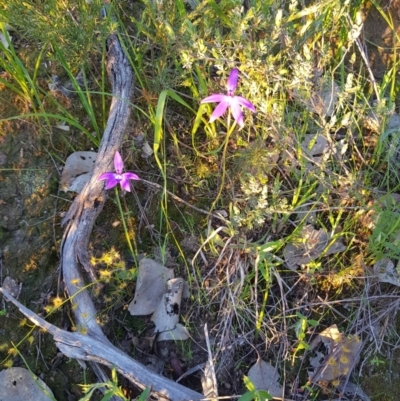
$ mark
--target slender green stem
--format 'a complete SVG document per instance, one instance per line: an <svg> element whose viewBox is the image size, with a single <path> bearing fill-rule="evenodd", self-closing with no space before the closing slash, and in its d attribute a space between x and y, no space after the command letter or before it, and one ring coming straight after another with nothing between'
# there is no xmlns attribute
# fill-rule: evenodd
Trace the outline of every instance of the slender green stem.
<svg viewBox="0 0 400 401"><path fill-rule="evenodd" d="M225 184L226 170L226 155L230 137L236 126L236 120L231 126L231 115L229 110L227 125L227 132L224 145L222 157L222 163L221 165L222 169L222 173L220 187L217 195L211 207L210 212L211 213L214 209L217 203L220 198Z"/></svg>
<svg viewBox="0 0 400 401"><path fill-rule="evenodd" d="M117 187L115 187L115 191L116 199L119 211L120 211L121 218L124 229L125 236L127 241L130 252L136 264L136 261L137 263L136 256L137 252L134 252L134 251L127 226L126 222L120 199L119 192ZM134 239L133 239L135 246L135 247L137 251L136 243Z"/></svg>

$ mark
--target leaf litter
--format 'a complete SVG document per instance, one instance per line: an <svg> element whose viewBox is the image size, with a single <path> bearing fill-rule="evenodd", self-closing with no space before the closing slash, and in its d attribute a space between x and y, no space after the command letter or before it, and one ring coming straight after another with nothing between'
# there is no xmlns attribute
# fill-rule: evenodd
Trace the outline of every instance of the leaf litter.
<svg viewBox="0 0 400 401"><path fill-rule="evenodd" d="M311 368L309 372L309 380L314 383L321 381L332 381L342 376L348 376L359 361L360 352L363 344L358 335L351 335L347 336L338 330L336 324L327 328L318 334L316 338L310 343L310 349L316 352L316 356L310 359Z"/></svg>
<svg viewBox="0 0 400 401"><path fill-rule="evenodd" d="M248 377L255 386L257 390L265 390L273 397L282 397L283 387L279 382L280 378L276 368L275 368L270 364L259 358L258 358L257 362L251 367L248 373Z"/></svg>
<svg viewBox="0 0 400 401"><path fill-rule="evenodd" d="M309 264L312 261L323 255L325 256L337 253L342 252L347 248L340 239L334 239L323 229L316 230L312 225L306 225L300 232L298 237L296 237L295 241L286 245L283 251L284 258L287 266L290 270L296 271L300 266Z"/></svg>
<svg viewBox="0 0 400 401"><path fill-rule="evenodd" d="M399 268L396 269L393 262L389 258L385 258L376 262L373 267L373 272L377 277L379 281L383 283L388 283L400 287Z"/></svg>
<svg viewBox="0 0 400 401"><path fill-rule="evenodd" d="M310 99L306 104L309 111L317 113L320 116L324 118L328 117L332 117L334 113L336 105L340 91L339 85L330 77L327 78L321 77L317 79L316 89L313 93Z"/></svg>
<svg viewBox="0 0 400 401"><path fill-rule="evenodd" d="M148 315L155 312L163 297L167 290L167 281L173 278L174 276L172 269L167 268L151 259L141 259L139 263L139 270L134 298L129 305L128 310L133 315Z"/></svg>
<svg viewBox="0 0 400 401"><path fill-rule="evenodd" d="M22 283L18 284L16 280L15 280L9 276L6 276L3 282L2 287L8 291L14 298L18 299L22 289ZM9 302L7 299L4 301Z"/></svg>
<svg viewBox="0 0 400 401"><path fill-rule="evenodd" d="M134 298L129 305L128 310L133 316L148 315L152 314L151 319L155 326L155 331L157 335L157 341L178 340L185 340L189 338L189 334L186 328L179 323L180 309L181 302L184 289L184 280L181 278L174 278L173 268L172 270L151 259L144 258L139 263L139 271Z"/></svg>

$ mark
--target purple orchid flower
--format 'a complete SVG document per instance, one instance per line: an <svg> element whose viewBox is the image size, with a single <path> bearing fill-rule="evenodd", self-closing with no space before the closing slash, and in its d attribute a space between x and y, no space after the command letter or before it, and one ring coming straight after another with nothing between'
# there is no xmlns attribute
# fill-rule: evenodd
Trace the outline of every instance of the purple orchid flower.
<svg viewBox="0 0 400 401"><path fill-rule="evenodd" d="M109 189L114 187L119 183L122 189L126 191L130 192L130 184L129 180L141 180L135 173L129 172L121 173L124 167L124 163L120 154L117 150L114 157L114 164L115 172L106 172L102 174L98 177L98 180L107 180L105 189Z"/></svg>
<svg viewBox="0 0 400 401"><path fill-rule="evenodd" d="M210 123L214 121L223 115L230 106L233 117L237 124L242 128L244 127L244 121L241 106L245 107L253 112L256 112L254 105L249 101L243 97L234 95L237 85L239 70L235 67L231 72L228 79L227 84L227 95L223 94L215 94L207 97L201 101L201 104L218 102L219 103L213 112L209 121Z"/></svg>

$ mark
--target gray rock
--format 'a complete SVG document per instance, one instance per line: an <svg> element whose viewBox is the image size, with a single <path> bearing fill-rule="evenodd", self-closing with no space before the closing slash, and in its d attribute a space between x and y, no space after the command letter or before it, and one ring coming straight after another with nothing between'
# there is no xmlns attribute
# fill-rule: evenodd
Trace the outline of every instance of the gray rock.
<svg viewBox="0 0 400 401"><path fill-rule="evenodd" d="M54 401L54 397L52 392L46 384L42 380L31 373L26 368L16 367L10 368L0 372L0 401L26 401L30 400L39 401Z"/></svg>

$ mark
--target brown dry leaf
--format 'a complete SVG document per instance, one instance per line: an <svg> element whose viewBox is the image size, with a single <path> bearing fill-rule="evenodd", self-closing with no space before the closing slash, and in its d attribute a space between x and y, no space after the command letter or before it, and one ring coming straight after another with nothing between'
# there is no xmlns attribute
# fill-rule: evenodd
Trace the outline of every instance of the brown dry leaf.
<svg viewBox="0 0 400 401"><path fill-rule="evenodd" d="M148 353L152 352L154 344L154 342L156 338L156 334L153 334L153 335L137 337L132 337L132 344L139 349L144 352Z"/></svg>
<svg viewBox="0 0 400 401"><path fill-rule="evenodd" d="M190 338L190 336L188 330L182 324L178 323L177 323L174 329L160 333L157 337L157 342L162 341L169 341L186 340Z"/></svg>
<svg viewBox="0 0 400 401"><path fill-rule="evenodd" d="M364 117L363 122L363 127L373 132L379 133L381 131L382 123L382 119L380 115L376 112L372 110L371 110L368 115Z"/></svg>
<svg viewBox="0 0 400 401"><path fill-rule="evenodd" d="M277 371L273 366L259 358L255 364L251 367L248 373L248 377L258 390L266 390L271 396L276 397L282 397L283 389L279 382L279 375Z"/></svg>
<svg viewBox="0 0 400 401"><path fill-rule="evenodd" d="M180 307L182 295L183 287L183 279L179 278L174 279L170 279L167 283L168 288L158 305L157 308L151 318L151 319L155 324L156 328L156 332L160 333L168 331L175 329L176 325L178 324L179 318Z"/></svg>
<svg viewBox="0 0 400 401"><path fill-rule="evenodd" d="M163 372L165 367L165 361L157 356L148 354L145 359L144 362L145 366L151 370L158 373L158 374L162 375ZM151 399L153 398L148 398Z"/></svg>
<svg viewBox="0 0 400 401"><path fill-rule="evenodd" d="M133 315L148 315L152 313L151 319L155 325L155 332L160 334L157 337L157 341L175 340L185 340L189 338L189 334L186 328L179 323L180 306L184 287L184 280L181 278L174 278L173 270L166 267L150 259L142 259L139 263L139 271L135 293L135 297L131 302L128 308L129 312Z"/></svg>
<svg viewBox="0 0 400 401"><path fill-rule="evenodd" d="M327 140L323 135L319 134L318 135L312 134L306 134L304 139L302 143L302 150L305 155L307 155L307 160L306 169L309 171L315 169L316 165L320 165L324 160L327 160L332 152Z"/></svg>
<svg viewBox="0 0 400 401"><path fill-rule="evenodd" d="M340 87L336 82L329 78L325 78L321 77L317 83L318 90L313 94L307 104L308 109L312 112L316 113L322 117L326 117L327 116L332 117L337 101L340 91Z"/></svg>
<svg viewBox="0 0 400 401"><path fill-rule="evenodd" d="M329 348L332 341L334 342L338 342L342 340L343 336L343 335L338 329L336 324L333 325L323 330L310 344L311 351L312 350L314 350L319 344L321 342L328 348ZM328 349L329 352L332 350Z"/></svg>
<svg viewBox="0 0 400 401"><path fill-rule="evenodd" d="M371 401L369 397L365 393L359 386L351 382L341 381L342 382L338 385L337 389L342 395L341 401L346 401L346 399L350 401L358 400L361 401Z"/></svg>
<svg viewBox="0 0 400 401"><path fill-rule="evenodd" d="M400 283L398 271L396 270L394 265L392 261L388 258L384 258L376 262L373 267L374 274L378 277L379 282L388 283L395 285L400 287Z"/></svg>
<svg viewBox="0 0 400 401"><path fill-rule="evenodd" d="M202 387L205 398L212 400L216 400L218 396L218 390L215 386L215 383L213 379L213 374L216 375L213 371L213 367L211 365L209 361L207 361L205 365L204 371L204 375L202 375L201 380Z"/></svg>
<svg viewBox="0 0 400 401"><path fill-rule="evenodd" d="M146 159L153 155L154 152L152 148L149 144L148 141L144 141L142 146L142 150L141 157Z"/></svg>
<svg viewBox="0 0 400 401"><path fill-rule="evenodd" d="M307 264L321 256L324 252L324 256L331 254L342 252L347 248L340 240L336 240L330 245L331 240L324 229L316 230L311 224L304 227L299 236L299 240L294 243L290 243L285 246L283 253L286 263L289 269L296 271L298 266Z"/></svg>
<svg viewBox="0 0 400 401"><path fill-rule="evenodd" d="M358 362L359 358L359 354L363 343L357 335L346 336L338 330L337 325L332 325L320 333L310 344L311 349L315 349L321 343L323 344L324 352L316 352L316 358L311 358L310 362L312 369L309 376L310 381L315 383L321 381L331 381L337 379L338 377L348 375Z"/></svg>
<svg viewBox="0 0 400 401"><path fill-rule="evenodd" d="M64 166L61 177L60 186L61 190L66 192L71 191L79 193L83 188L86 183L89 179L97 156L97 152L87 151L79 151L73 153L69 155Z"/></svg>
<svg viewBox="0 0 400 401"><path fill-rule="evenodd" d="M304 219L306 223L311 224L311 225L316 223L317 219L317 212L314 211L312 205L308 206L303 205L297 208L296 207L297 216L297 220L301 220L300 221Z"/></svg>
<svg viewBox="0 0 400 401"><path fill-rule="evenodd" d="M13 279L9 276L6 276L3 282L3 288L7 290L14 298L18 299L22 288L22 283L19 284ZM9 302L9 300L5 298L6 302Z"/></svg>
<svg viewBox="0 0 400 401"><path fill-rule="evenodd" d="M182 376L184 372L183 373L182 365L178 357L175 352L170 352L170 364L173 371L175 377L178 378Z"/></svg>
<svg viewBox="0 0 400 401"><path fill-rule="evenodd" d="M346 380L342 380L336 388L336 392L340 394L340 398L330 399L329 401L371 401L369 397L365 393L359 386L353 383ZM327 401L329 400L322 400Z"/></svg>
<svg viewBox="0 0 400 401"><path fill-rule="evenodd" d="M174 277L173 271L158 263L150 259L142 259L139 263L139 271L134 298L131 302L128 309L132 315L148 315L154 313L163 298L163 297L167 290L167 281Z"/></svg>

